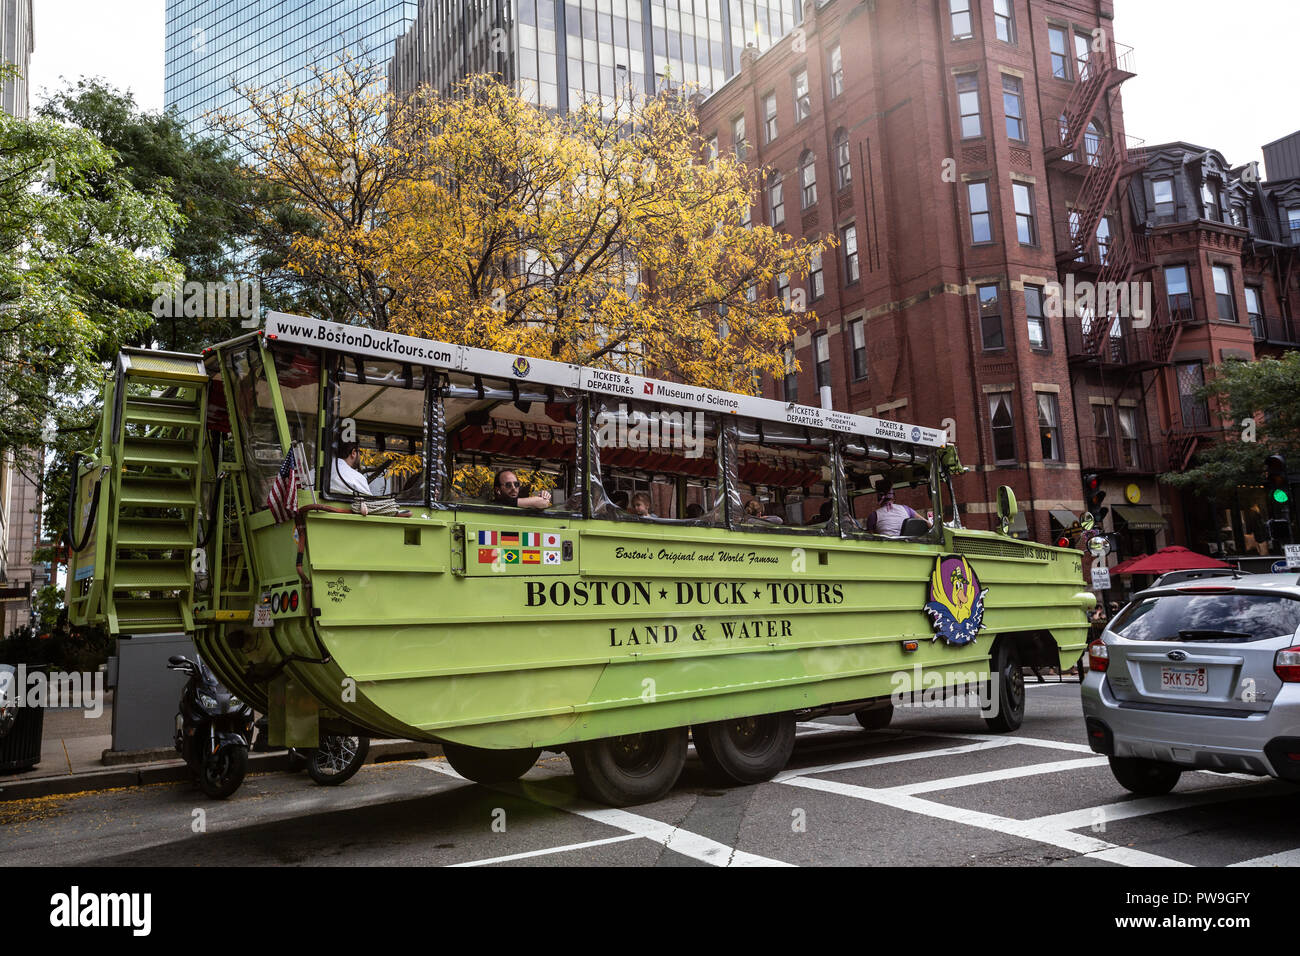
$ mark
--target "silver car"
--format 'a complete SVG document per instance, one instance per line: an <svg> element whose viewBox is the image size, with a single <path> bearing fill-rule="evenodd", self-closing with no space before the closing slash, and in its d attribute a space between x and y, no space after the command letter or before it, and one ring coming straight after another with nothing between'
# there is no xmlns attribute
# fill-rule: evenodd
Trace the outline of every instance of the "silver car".
<svg viewBox="0 0 1300 956"><path fill-rule="evenodd" d="M1169 793L1186 768L1254 774L1300 782L1300 575L1293 573L1193 579L1166 578L1136 596L1109 624L1103 635L1089 647L1089 671L1081 689L1088 741L1095 752L1109 756L1112 772L1123 787L1142 796Z"/></svg>

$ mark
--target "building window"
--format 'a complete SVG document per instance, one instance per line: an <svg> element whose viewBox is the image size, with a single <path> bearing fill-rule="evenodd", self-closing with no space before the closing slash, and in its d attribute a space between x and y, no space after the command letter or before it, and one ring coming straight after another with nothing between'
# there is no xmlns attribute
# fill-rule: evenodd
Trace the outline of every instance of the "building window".
<svg viewBox="0 0 1300 956"><path fill-rule="evenodd" d="M991 217L989 213L988 192L988 184L984 182L972 182L967 185L972 237L972 243L992 242Z"/></svg>
<svg viewBox="0 0 1300 956"><path fill-rule="evenodd" d="M971 10L971 0L949 0L952 35L953 40L963 39L973 37L973 18Z"/></svg>
<svg viewBox="0 0 1300 956"><path fill-rule="evenodd" d="M784 351L784 364L785 370L783 380L784 399L788 402L796 402L798 397L797 384L797 374L795 368L795 354L793 346L785 346Z"/></svg>
<svg viewBox="0 0 1300 956"><path fill-rule="evenodd" d="M823 331L816 334L813 339L814 343L815 366L816 382L819 390L831 386L831 369L828 333Z"/></svg>
<svg viewBox="0 0 1300 956"><path fill-rule="evenodd" d="M822 255L819 251L810 258L809 277L809 289L810 299L814 301L820 299L824 294L824 277L822 259Z"/></svg>
<svg viewBox="0 0 1300 956"><path fill-rule="evenodd" d="M717 160L719 154L718 149L718 138L715 133L706 143L706 153L708 161L712 162Z"/></svg>
<svg viewBox="0 0 1300 956"><path fill-rule="evenodd" d="M1015 30L1012 0L994 0L994 15L996 35L999 40L1008 43L1015 43Z"/></svg>
<svg viewBox="0 0 1300 956"><path fill-rule="evenodd" d="M743 161L747 158L748 152L748 145L746 139L745 118L742 116L732 121L732 129L734 149L737 159Z"/></svg>
<svg viewBox="0 0 1300 956"><path fill-rule="evenodd" d="M1262 339L1266 338L1262 312L1262 288L1247 285L1244 289L1247 312L1255 339Z"/></svg>
<svg viewBox="0 0 1300 956"><path fill-rule="evenodd" d="M1230 273L1228 268L1223 266L1215 266L1212 268L1218 315L1220 320L1230 322L1237 322L1233 292Z"/></svg>
<svg viewBox="0 0 1300 956"><path fill-rule="evenodd" d="M752 210L747 200L741 207L741 224L743 228L748 229L752 228Z"/></svg>
<svg viewBox="0 0 1300 956"><path fill-rule="evenodd" d="M838 185L841 190L846 188L851 184L852 178L850 146L847 131L841 128L836 133L834 141L834 148L838 179Z"/></svg>
<svg viewBox="0 0 1300 956"><path fill-rule="evenodd" d="M1002 78L1003 86L1003 95L1007 135L1010 140L1021 142L1027 141L1027 127L1025 122L1023 102L1023 87L1021 79L1003 74Z"/></svg>
<svg viewBox="0 0 1300 956"><path fill-rule="evenodd" d="M815 205L817 200L815 156L810 152L806 152L801 161L802 208L807 209Z"/></svg>
<svg viewBox="0 0 1300 956"><path fill-rule="evenodd" d="M995 463L1012 463L1016 461L1014 418L1011 402L1013 393L1003 392L989 395L989 405Z"/></svg>
<svg viewBox="0 0 1300 956"><path fill-rule="evenodd" d="M1219 222L1220 217L1218 209L1219 205L1217 199L1217 189L1215 185L1212 181L1207 180L1202 183L1202 188L1201 192L1204 210L1204 218Z"/></svg>
<svg viewBox="0 0 1300 956"><path fill-rule="evenodd" d="M1209 423L1208 405L1205 399L1198 396L1198 391L1204 384L1204 370L1201 361L1195 361L1176 364L1176 374L1180 404L1182 425L1184 429L1203 428L1208 427Z"/></svg>
<svg viewBox="0 0 1300 956"><path fill-rule="evenodd" d="M997 285L982 285L977 287L982 340L985 351L1005 348L1005 342L1000 305L999 289Z"/></svg>
<svg viewBox="0 0 1300 956"><path fill-rule="evenodd" d="M1158 220L1165 221L1172 220L1176 215L1176 206L1174 194L1173 181L1170 177L1153 180L1153 193L1155 204L1155 212Z"/></svg>
<svg viewBox="0 0 1300 956"><path fill-rule="evenodd" d="M1067 80L1071 79L1070 63L1067 31L1059 27L1049 27L1049 42L1052 73L1054 77Z"/></svg>
<svg viewBox="0 0 1300 956"><path fill-rule="evenodd" d="M765 142L770 143L776 139L778 134L777 119L777 107L775 94L769 94L764 100L765 132Z"/></svg>
<svg viewBox="0 0 1300 956"><path fill-rule="evenodd" d="M1101 161L1102 139L1101 129L1095 121L1091 121L1088 125L1084 139L1085 161L1089 166L1099 166Z"/></svg>
<svg viewBox="0 0 1300 956"><path fill-rule="evenodd" d="M966 138L979 137L982 133L977 74L972 73L958 75L955 79L961 126L961 137Z"/></svg>
<svg viewBox="0 0 1300 956"><path fill-rule="evenodd" d="M1076 32L1074 36L1075 56L1077 74L1081 82L1091 78L1091 34Z"/></svg>
<svg viewBox="0 0 1300 956"><path fill-rule="evenodd" d="M868 376L868 370L867 353L865 341L865 320L860 319L850 323L852 350L853 374L855 380L865 380Z"/></svg>
<svg viewBox="0 0 1300 956"><path fill-rule="evenodd" d="M788 310L790 306L790 298L789 287L790 281L787 273L781 273L774 277L776 296L781 303L782 308Z"/></svg>
<svg viewBox="0 0 1300 956"><path fill-rule="evenodd" d="M841 240L844 258L845 280L846 286L859 280L859 262L856 229L856 225L849 225L841 228Z"/></svg>
<svg viewBox="0 0 1300 956"><path fill-rule="evenodd" d="M1293 206L1288 208L1287 213L1287 218L1290 241L1293 244L1300 244L1300 206Z"/></svg>
<svg viewBox="0 0 1300 956"><path fill-rule="evenodd" d="M838 44L830 50L829 58L830 76L830 95L832 99L843 93L844 83L841 48Z"/></svg>
<svg viewBox="0 0 1300 956"><path fill-rule="evenodd" d="M1137 412L1135 408L1129 407L1120 407L1117 411L1119 430L1119 451L1121 459L1124 465L1131 469L1137 468L1140 463L1140 453L1137 423Z"/></svg>
<svg viewBox="0 0 1300 956"><path fill-rule="evenodd" d="M1046 322L1043 312L1043 287L1026 285L1024 291L1027 321L1028 337L1031 348L1043 350L1047 349L1047 339Z"/></svg>
<svg viewBox="0 0 1300 956"><path fill-rule="evenodd" d="M1108 264L1109 253L1111 242L1111 230L1109 216L1103 216L1099 222L1095 236L1098 248L1099 262L1103 265Z"/></svg>
<svg viewBox="0 0 1300 956"><path fill-rule="evenodd" d="M1192 299L1190 294L1189 275L1187 266L1165 266L1164 273L1168 303L1171 316L1175 321L1185 321L1192 319Z"/></svg>
<svg viewBox="0 0 1300 956"><path fill-rule="evenodd" d="M1237 203L1233 203L1231 207L1231 218L1234 225L1241 227L1246 226L1247 222L1245 208L1242 204Z"/></svg>
<svg viewBox="0 0 1300 956"><path fill-rule="evenodd" d="M807 70L796 73L794 80L794 95L795 117L796 123L808 118L811 113L810 95Z"/></svg>
<svg viewBox="0 0 1300 956"><path fill-rule="evenodd" d="M780 173L774 173L769 186L770 225L774 228L783 225L784 219L783 181Z"/></svg>
<svg viewBox="0 0 1300 956"><path fill-rule="evenodd" d="M1062 461L1061 451L1062 445L1059 430L1059 411L1057 395L1046 392L1040 392L1035 394L1037 399L1041 452L1043 461Z"/></svg>
<svg viewBox="0 0 1300 956"><path fill-rule="evenodd" d="M1021 244L1028 245L1033 245L1037 243L1034 209L1034 200L1032 186L1020 183L1013 183L1013 193L1015 207L1018 239Z"/></svg>
<svg viewBox="0 0 1300 956"><path fill-rule="evenodd" d="M1113 467L1114 463L1111 442L1113 430L1111 426L1113 414L1113 410L1109 405L1099 404L1091 405L1093 422L1094 444L1097 466L1105 468Z"/></svg>

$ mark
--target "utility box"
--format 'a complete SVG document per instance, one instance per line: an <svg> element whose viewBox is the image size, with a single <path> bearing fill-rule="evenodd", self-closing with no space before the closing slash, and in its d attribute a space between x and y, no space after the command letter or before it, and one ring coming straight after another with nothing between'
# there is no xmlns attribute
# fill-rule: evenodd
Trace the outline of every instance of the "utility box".
<svg viewBox="0 0 1300 956"><path fill-rule="evenodd" d="M169 658L176 655L197 659L197 651L191 639L184 633L137 635L117 642L117 669L112 718L113 752L119 752L169 748L174 745L175 721L181 694L188 676L166 668Z"/></svg>

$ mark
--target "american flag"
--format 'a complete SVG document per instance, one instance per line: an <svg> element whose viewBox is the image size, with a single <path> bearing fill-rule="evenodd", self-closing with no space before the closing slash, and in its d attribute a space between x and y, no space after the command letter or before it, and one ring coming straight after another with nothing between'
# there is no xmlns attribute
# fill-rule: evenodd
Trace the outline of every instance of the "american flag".
<svg viewBox="0 0 1300 956"><path fill-rule="evenodd" d="M295 456L291 450L286 456L272 485L266 502L277 524L292 519L296 514L297 474Z"/></svg>

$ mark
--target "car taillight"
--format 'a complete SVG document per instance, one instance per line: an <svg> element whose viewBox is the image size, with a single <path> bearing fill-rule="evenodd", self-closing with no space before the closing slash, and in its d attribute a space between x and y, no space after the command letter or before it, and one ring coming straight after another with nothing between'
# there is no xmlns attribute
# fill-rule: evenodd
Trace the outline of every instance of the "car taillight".
<svg viewBox="0 0 1300 956"><path fill-rule="evenodd" d="M1276 674L1285 682L1300 682L1300 646L1293 646L1279 651L1275 655L1274 669Z"/></svg>
<svg viewBox="0 0 1300 956"><path fill-rule="evenodd" d="M1108 649L1101 639L1097 639L1090 644L1088 648L1089 658L1089 667L1091 671L1102 672L1106 671L1108 664Z"/></svg>

